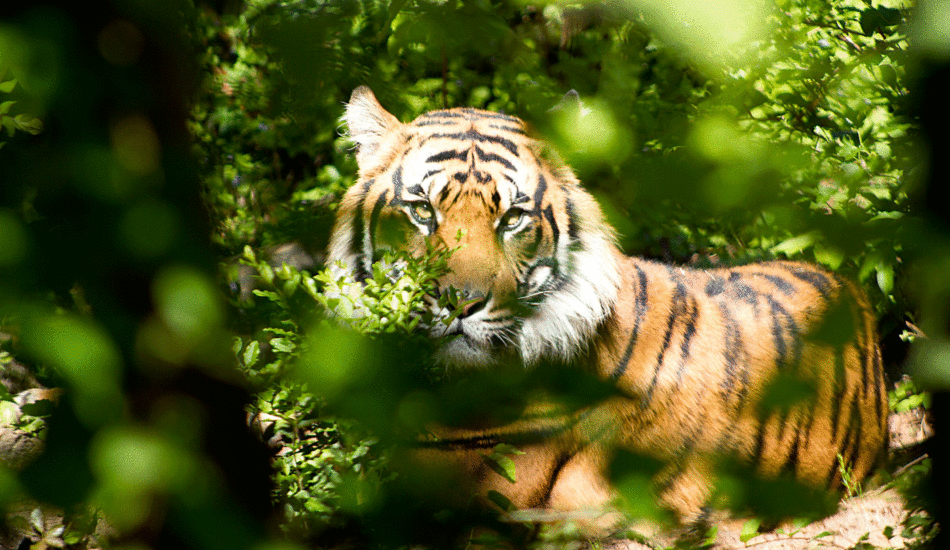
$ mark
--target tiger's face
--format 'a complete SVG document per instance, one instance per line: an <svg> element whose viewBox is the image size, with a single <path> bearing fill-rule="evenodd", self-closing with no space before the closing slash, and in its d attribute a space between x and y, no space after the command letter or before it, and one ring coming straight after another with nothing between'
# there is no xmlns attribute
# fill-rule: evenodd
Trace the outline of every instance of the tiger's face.
<svg viewBox="0 0 950 550"><path fill-rule="evenodd" d="M457 367L486 366L518 353L528 365L544 358L569 361L584 345L613 306L619 281L611 231L592 197L580 188L570 171L543 159L539 142L529 137L521 120L501 114L469 109L430 112L404 125L381 107L367 87L355 90L344 118L357 149L360 178L343 199L330 243L328 263L358 283L366 279L381 250L392 247L422 254L428 244L459 249L449 258L449 272L437 281L440 293L454 287L460 294L459 312L439 307L434 298L430 306L437 321L428 329L434 338L445 338L436 356L445 364ZM455 317L448 326L438 320Z"/></svg>

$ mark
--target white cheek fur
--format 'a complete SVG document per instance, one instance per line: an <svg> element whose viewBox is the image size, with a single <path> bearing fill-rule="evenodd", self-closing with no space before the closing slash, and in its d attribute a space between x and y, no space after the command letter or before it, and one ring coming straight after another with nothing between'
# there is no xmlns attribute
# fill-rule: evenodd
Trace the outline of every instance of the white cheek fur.
<svg viewBox="0 0 950 550"><path fill-rule="evenodd" d="M568 361L585 348L600 324L612 311L615 303L621 278L611 237L596 232L585 235L581 232L583 244L580 250L570 255L565 269L569 275L567 283L544 299L536 312L525 320L516 340L525 364L530 365L544 358Z"/></svg>

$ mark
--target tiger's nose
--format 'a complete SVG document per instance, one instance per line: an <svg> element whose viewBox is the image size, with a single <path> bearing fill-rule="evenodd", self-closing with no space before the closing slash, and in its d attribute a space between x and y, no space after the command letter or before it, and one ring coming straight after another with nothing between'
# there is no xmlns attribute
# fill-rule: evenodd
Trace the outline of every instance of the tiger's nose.
<svg viewBox="0 0 950 550"><path fill-rule="evenodd" d="M468 317L483 309L487 305L489 297L478 292L473 292L465 295L460 301L458 308L460 311L459 318L463 318Z"/></svg>

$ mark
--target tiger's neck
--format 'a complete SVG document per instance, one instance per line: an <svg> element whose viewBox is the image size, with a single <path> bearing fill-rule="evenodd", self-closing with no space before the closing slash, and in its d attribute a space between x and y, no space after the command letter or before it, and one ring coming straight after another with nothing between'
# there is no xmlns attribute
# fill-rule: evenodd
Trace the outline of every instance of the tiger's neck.
<svg viewBox="0 0 950 550"><path fill-rule="evenodd" d="M647 286L648 271L666 266L634 257L623 256L618 250L616 261L620 269L620 282L617 288L617 294L610 313L601 324L590 342L587 355L587 369L602 380L619 381L627 370L638 340L644 333L656 329L647 326L648 301Z"/></svg>

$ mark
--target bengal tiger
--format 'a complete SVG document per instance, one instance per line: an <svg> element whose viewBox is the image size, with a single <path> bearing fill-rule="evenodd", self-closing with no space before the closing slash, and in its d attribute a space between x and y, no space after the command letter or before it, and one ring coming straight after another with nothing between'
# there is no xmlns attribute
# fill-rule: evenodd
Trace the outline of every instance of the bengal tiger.
<svg viewBox="0 0 950 550"><path fill-rule="evenodd" d="M842 464L855 482L865 478L881 458L887 439L885 383L874 320L867 298L855 285L814 265L785 261L704 270L673 266L622 254L597 202L542 141L531 137L523 120L505 114L465 108L427 112L406 125L384 109L366 86L355 89L342 117L355 148L360 177L341 200L327 255L332 272L356 284L366 280L382 249L392 245L419 254L430 244L459 248L449 259L449 272L438 280L441 292L454 287L464 299L456 312L433 301L431 335L441 341L436 358L450 370L489 369L515 356L526 367L549 361L576 363L616 389L616 395L552 430L543 414L510 425L436 429L436 441L420 453L430 464L450 462L462 470L478 494L499 491L516 507L563 511L607 508L615 497L605 472L616 448L624 449L669 463L654 479L658 500L685 524L702 520L710 508L718 456L737 456L766 478L788 472L809 485L837 490L842 484ZM810 397L789 407L764 410L762 404L773 380L783 376L797 379L810 389ZM515 483L494 472L482 457L497 443L514 442L523 454L511 454L517 473ZM549 434L533 440L522 437L528 432Z"/></svg>

